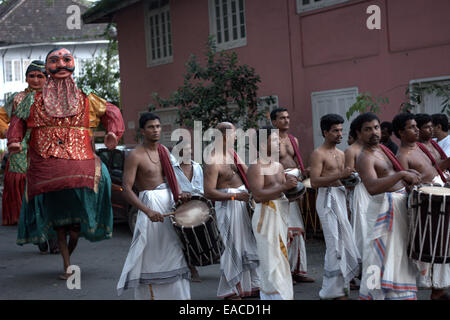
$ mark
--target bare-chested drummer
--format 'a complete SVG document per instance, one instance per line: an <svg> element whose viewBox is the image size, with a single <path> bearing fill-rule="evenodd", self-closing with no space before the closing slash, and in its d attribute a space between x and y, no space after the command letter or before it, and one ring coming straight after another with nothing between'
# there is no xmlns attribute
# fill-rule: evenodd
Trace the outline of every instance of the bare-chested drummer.
<svg viewBox="0 0 450 320"><path fill-rule="evenodd" d="M190 272L185 259L179 239L169 219L164 219L162 214L171 212L174 205L174 192L179 192L177 181L169 177L175 177L167 148L159 144L161 126L159 117L151 113L144 113L139 120L140 130L144 138L144 142L131 151L125 160L123 180L124 195L128 203L135 207L139 210L132 242L122 272L117 288L119 295L126 289L135 288L135 299L141 299L186 300L190 299ZM180 194L180 199L185 200L189 199L189 194ZM139 191L139 197L132 191L135 183Z"/></svg>
<svg viewBox="0 0 450 320"><path fill-rule="evenodd" d="M345 151L344 153L345 157L345 167L355 168L355 166L357 158L360 154L363 148L363 145L358 134L355 129L355 125L358 121L359 119L357 116L352 122L350 126L349 138L350 137L352 137L353 143L349 144L349 146Z"/></svg>
<svg viewBox="0 0 450 320"><path fill-rule="evenodd" d="M432 117L426 114L417 114L403 113L396 116L393 121L395 135L400 138L401 144L398 156L399 161L405 169L413 169L419 172L421 176L422 183L444 185L446 178L440 169L435 156L440 156L432 153L425 144L432 136ZM432 264L420 261L413 260L419 271L419 282L421 288L432 288L430 300L449 300L450 298L445 289L450 286L450 264ZM424 150L428 151L428 155L423 151ZM420 139L422 141L417 143Z"/></svg>
<svg viewBox="0 0 450 320"><path fill-rule="evenodd" d="M305 241L305 228L298 201L292 201L290 204L290 213L288 217L288 233L289 239L288 253L292 276L294 283L299 282L314 282L314 279L307 277L307 259ZM271 113L271 120L274 127L279 130L279 138L280 142L279 155L279 160L285 170L292 174L296 174L300 181L307 173L303 166L303 162L299 150L299 143L297 138L288 133L290 126L290 120L288 111L284 108L276 108Z"/></svg>
<svg viewBox="0 0 450 320"><path fill-rule="evenodd" d="M279 142L276 130L270 127L265 127L258 131L257 145L259 153L259 157L256 163L249 166L248 175L250 190L256 203L252 221L253 232L256 239L260 264L259 268L260 280L260 300L293 300L293 283L287 253L288 229L287 220L289 213L289 201L283 193L297 186L298 180L294 175L285 175L283 165L271 159L271 154L279 152ZM267 140L263 132L267 133Z"/></svg>
<svg viewBox="0 0 450 320"><path fill-rule="evenodd" d="M360 256L356 246L351 226L347 216L346 197L346 191L340 180L349 176L354 170L349 167L344 167L345 159L344 153L336 147L342 140L344 119L338 114L327 114L320 119L320 126L325 142L311 154L310 162L311 166L310 174L312 187L318 188L318 194L316 202L316 209L321 222L326 245L323 282L319 295L321 299L331 299L346 300L349 293L350 281L359 274Z"/></svg>
<svg viewBox="0 0 450 320"><path fill-rule="evenodd" d="M367 207L369 196L363 184L360 183L353 187L347 187L348 209L350 212L350 222L353 230L358 251L362 260L363 244L366 229L365 226L364 216ZM360 124L362 119L364 119L364 114L359 115L352 121L350 126L349 137L354 137L354 141L345 151L345 167L353 168L354 170L358 158L362 152L363 146L359 132L357 132L356 127ZM352 290L358 288L354 279L350 284Z"/></svg>
<svg viewBox="0 0 450 320"><path fill-rule="evenodd" d="M234 150L228 150L227 141L236 141L236 130L233 124L224 122L217 125L217 129L221 132L222 149L219 149L220 144L216 143L216 148L212 151L211 158L204 164L204 194L206 198L215 201L215 205L218 227L224 243L225 249L221 257L220 268L221 273L217 296L222 298L239 300L243 297L251 295L259 296L259 278L257 273L258 261L256 242L251 230L251 220L246 206L249 199L249 194L244 182L246 178L240 176L239 169L246 175L247 167L242 163L234 163Z"/></svg>
<svg viewBox="0 0 450 320"><path fill-rule="evenodd" d="M392 152L380 143L381 134L380 121L376 115L369 113L356 129L360 133L364 146L363 151L356 164L356 169L359 173L363 183L371 197L365 217L367 221L367 235L364 245L361 287L360 288L360 300L405 300L416 299L417 286L415 269L407 255L408 228L407 205L407 195L405 191L405 186L410 186L420 182L420 176L417 172L405 171ZM373 279L377 279L375 284Z"/></svg>

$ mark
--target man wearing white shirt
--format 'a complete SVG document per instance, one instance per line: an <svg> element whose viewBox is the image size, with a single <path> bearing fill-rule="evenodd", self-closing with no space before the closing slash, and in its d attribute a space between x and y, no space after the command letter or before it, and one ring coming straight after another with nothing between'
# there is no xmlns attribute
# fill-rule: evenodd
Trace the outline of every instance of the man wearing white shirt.
<svg viewBox="0 0 450 320"><path fill-rule="evenodd" d="M450 136L448 136L448 119L446 115L444 114L433 114L432 116L433 130L433 137L436 138L439 145L444 151L448 157L450 154Z"/></svg>
<svg viewBox="0 0 450 320"><path fill-rule="evenodd" d="M183 146L179 153L180 158L177 160L171 153L171 160L178 183L181 191L184 192L203 196L204 192L203 183L203 172L202 168L200 164L192 160L192 151L191 144L188 140ZM193 282L200 282L200 278L198 272L194 266L189 266L191 273L191 278ZM180 144L184 140L179 140L176 145Z"/></svg>

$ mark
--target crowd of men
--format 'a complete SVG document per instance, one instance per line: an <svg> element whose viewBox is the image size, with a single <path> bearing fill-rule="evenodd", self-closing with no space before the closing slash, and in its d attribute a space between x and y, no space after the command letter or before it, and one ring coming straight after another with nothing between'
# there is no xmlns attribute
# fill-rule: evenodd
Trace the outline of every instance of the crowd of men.
<svg viewBox="0 0 450 320"><path fill-rule="evenodd" d="M305 167L297 138L289 134L290 122L288 109L278 108L270 113L272 125L259 129L257 136L257 161L247 166L231 147L236 139L236 127L230 122L219 123L215 128L222 134L212 142L215 146L208 161L202 165L193 161L190 142L183 141L181 157L176 158L160 143L161 125L159 117L149 112L140 115L139 126L144 140L126 157L123 176L123 193L129 204L138 209L136 227L117 287L118 294L132 287L136 299L190 299L190 281L201 281L196 267L188 263L181 241L168 217L176 203L188 203L194 194L213 202L217 224L224 248L220 258L220 277L216 295L220 298L236 300L249 298L294 300L293 286L297 283L316 281L308 277L304 222L298 200L287 198L288 194L308 178L317 195L315 207L321 223L326 246L322 287L319 293L321 299L347 300L350 288L360 279L359 299L416 300L418 288L432 288L431 299L449 300L446 288L450 286L450 264L426 262L410 258L407 253L410 227L408 195L415 186L422 184L447 185L450 145L448 134L448 118L443 114L436 115L400 113L391 122L383 122L373 113L362 113L350 124L349 145L345 153L337 148L343 138L343 118L335 113L321 117L320 127L325 142L310 155L309 167ZM11 155L8 161L3 198L2 221L4 225L19 223L17 244L35 243L44 253L49 240L51 252L62 254L64 271L60 279L69 278L70 257L80 236L92 241L108 239L112 234L111 183L107 169L95 154L92 144L92 131L101 121L106 130L105 145L113 150L124 131L123 120L117 107L92 93L78 89L73 81L74 59L68 50L61 48L50 51L45 62L33 61L25 74L30 88L12 97L0 113L0 134L7 137ZM360 184L346 185L345 180L351 177L360 177ZM401 142L398 147L391 139L392 131ZM373 283L373 275L379 282Z"/></svg>

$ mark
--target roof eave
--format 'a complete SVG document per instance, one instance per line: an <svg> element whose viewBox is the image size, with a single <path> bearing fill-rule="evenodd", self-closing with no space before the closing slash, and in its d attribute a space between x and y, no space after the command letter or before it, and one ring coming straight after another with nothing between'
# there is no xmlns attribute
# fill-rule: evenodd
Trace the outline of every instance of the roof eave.
<svg viewBox="0 0 450 320"><path fill-rule="evenodd" d="M116 12L121 10L142 0L129 0L121 1L113 6L104 8L105 9L101 10L101 5L106 1L104 0L92 8L86 11L82 16L83 21L85 24L108 23L113 21L113 18Z"/></svg>

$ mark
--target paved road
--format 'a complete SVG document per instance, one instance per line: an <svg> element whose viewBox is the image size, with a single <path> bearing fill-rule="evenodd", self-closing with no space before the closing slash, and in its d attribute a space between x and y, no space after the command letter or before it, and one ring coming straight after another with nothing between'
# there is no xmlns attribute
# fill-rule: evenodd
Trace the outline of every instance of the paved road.
<svg viewBox="0 0 450 320"><path fill-rule="evenodd" d="M81 239L72 259L72 263L81 267L81 290L67 290L66 282L58 279L58 274L62 273L62 258L58 255L40 255L37 246L31 245L19 246L15 244L17 227L10 227L0 226L0 289L0 299L55 299L84 300L95 299L99 300L122 299L133 299L133 293L129 290L119 297L116 293L116 287L130 243L132 236L126 224L116 224L112 239L94 243ZM322 280L325 247L323 241L315 239L307 239L308 269L309 276L316 279L316 283L298 284L294 286L296 300L317 300ZM191 291L192 299L211 300L217 300L216 291L218 286L219 272L219 265L198 268L202 282L191 284ZM430 290L420 290L418 299L428 299ZM350 298L357 299L357 291L352 291Z"/></svg>

